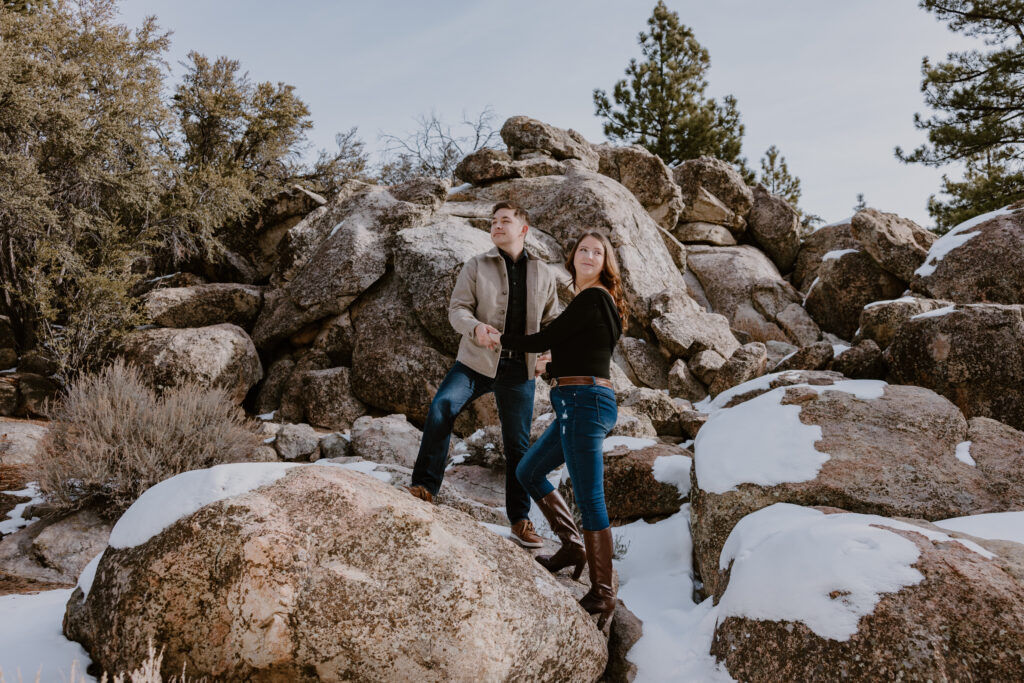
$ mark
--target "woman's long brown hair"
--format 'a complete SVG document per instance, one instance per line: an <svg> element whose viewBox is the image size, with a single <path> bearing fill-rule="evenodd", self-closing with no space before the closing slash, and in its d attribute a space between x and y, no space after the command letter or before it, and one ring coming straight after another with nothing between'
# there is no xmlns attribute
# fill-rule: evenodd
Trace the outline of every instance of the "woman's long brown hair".
<svg viewBox="0 0 1024 683"><path fill-rule="evenodd" d="M606 235L602 232L595 230L586 230L579 235L565 261L565 265L572 278L574 289L576 285L576 272L574 264L574 257L583 239L587 237L593 237L601 243L604 250L604 260L602 269L599 276L599 282L610 292L625 328L628 314L621 279L620 270L615 251Z"/></svg>

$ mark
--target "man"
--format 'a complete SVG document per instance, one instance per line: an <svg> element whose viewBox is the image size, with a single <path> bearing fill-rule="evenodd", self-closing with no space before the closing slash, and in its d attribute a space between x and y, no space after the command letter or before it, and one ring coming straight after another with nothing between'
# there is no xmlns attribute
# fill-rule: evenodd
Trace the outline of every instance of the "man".
<svg viewBox="0 0 1024 683"><path fill-rule="evenodd" d="M450 299L449 320L454 329L462 335L456 362L439 387L429 409L409 492L430 503L441 487L454 420L465 406L486 393L494 392L501 427L506 465L506 513L512 525L513 540L526 547L541 547L543 543L529 519L530 497L515 475L516 467L528 447L534 400L535 380L546 361L535 354L501 351L489 338L489 332L534 333L558 314L557 277L555 269L528 254L524 246L529 227L527 212L514 203L506 201L493 205L490 235L496 248L467 260L461 271Z"/></svg>

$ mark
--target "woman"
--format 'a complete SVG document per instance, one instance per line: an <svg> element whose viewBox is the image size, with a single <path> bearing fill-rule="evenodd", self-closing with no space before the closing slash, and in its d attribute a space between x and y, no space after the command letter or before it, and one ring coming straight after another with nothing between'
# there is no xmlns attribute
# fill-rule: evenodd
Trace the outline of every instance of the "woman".
<svg viewBox="0 0 1024 683"><path fill-rule="evenodd" d="M612 583L612 539L603 491L603 441L617 420L616 402L610 379L610 357L623 328L624 303L617 259L607 237L598 231L587 231L581 236L566 260L576 295L566 309L542 331L531 335L503 334L492 339L508 349L531 352L552 351L548 371L556 380L550 396L556 419L525 454L515 473L537 504L563 545L553 556L536 558L552 572L573 564L574 578L579 579L584 564L589 564L590 590L579 602L589 614L599 614L598 627L603 628L616 604ZM564 462L567 466L583 523L583 544L567 504L545 476Z"/></svg>

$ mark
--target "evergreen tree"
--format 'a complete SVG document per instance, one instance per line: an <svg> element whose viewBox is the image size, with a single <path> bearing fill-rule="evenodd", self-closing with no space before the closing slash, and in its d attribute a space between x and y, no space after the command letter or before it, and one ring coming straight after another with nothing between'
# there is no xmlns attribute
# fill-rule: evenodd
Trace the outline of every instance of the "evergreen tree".
<svg viewBox="0 0 1024 683"><path fill-rule="evenodd" d="M288 183L304 179L315 191L339 182L341 174L366 169L361 142L341 135L337 154L324 153L311 168L297 161L309 123L307 109L289 85L251 84L233 61L192 55L188 72L170 104L163 97L168 38L150 17L135 32L117 23L117 0L58 0L19 2L0 4L0 314L10 317L21 351L37 347L58 361L62 380L102 364L121 336L143 321L138 301L129 294L142 264L216 255L227 232L238 227L249 212Z"/></svg>
<svg viewBox="0 0 1024 683"><path fill-rule="evenodd" d="M761 172L758 180L773 194L783 197L793 206L797 206L801 195L800 182L799 178L791 175L786 162L785 157L781 156L778 149L774 144L767 149L761 160Z"/></svg>
<svg viewBox="0 0 1024 683"><path fill-rule="evenodd" d="M604 90L595 89L593 95L597 116L604 118L604 133L609 139L642 145L672 166L702 155L709 155L739 166L748 180L753 177L740 156L744 131L735 97L725 96L720 104L705 95L707 84L705 75L710 65L709 52L696 40L692 29L682 24L677 13L670 10L659 0L648 20L648 31L638 34L644 61L631 60L625 71L627 78L616 82L612 94L613 104Z"/></svg>
<svg viewBox="0 0 1024 683"><path fill-rule="evenodd" d="M973 49L948 54L947 60L933 65L926 57L922 63L922 88L926 104L938 113L926 119L919 114L914 117L915 127L927 132L928 143L908 153L897 146L896 155L901 161L938 167L957 162L965 164L966 172L963 181L953 181L944 176L942 190L951 197L947 201L931 196L928 209L942 231L974 215L1024 198L1024 2L1017 0L921 0L919 7L933 13L953 31L981 39L989 50Z"/></svg>
<svg viewBox="0 0 1024 683"><path fill-rule="evenodd" d="M867 206L864 193L858 193L856 196L856 202L852 209L854 213L861 211L867 208Z"/></svg>
<svg viewBox="0 0 1024 683"><path fill-rule="evenodd" d="M800 182L799 178L790 174L786 161L775 145L771 145L765 153L761 160L761 172L757 182L765 186L768 191L786 200L796 211L804 230L808 230L823 220L820 216L807 212L799 206L799 200L801 196Z"/></svg>

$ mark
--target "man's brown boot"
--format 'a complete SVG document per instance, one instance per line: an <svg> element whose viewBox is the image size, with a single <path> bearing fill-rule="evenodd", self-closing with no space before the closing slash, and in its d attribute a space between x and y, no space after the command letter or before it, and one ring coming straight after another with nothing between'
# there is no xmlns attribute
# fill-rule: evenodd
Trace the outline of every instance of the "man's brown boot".
<svg viewBox="0 0 1024 683"><path fill-rule="evenodd" d="M574 565L573 576L574 580L579 580L587 560L587 555L573 517L565 501L556 489L536 502L552 530L563 544L557 552L549 556L536 556L537 561L554 574L566 566Z"/></svg>
<svg viewBox="0 0 1024 683"><path fill-rule="evenodd" d="M616 608L616 596L613 588L612 571L613 540L610 526L600 531L583 531L591 586L590 590L580 601L581 606L590 614L599 614L598 628L602 630Z"/></svg>
<svg viewBox="0 0 1024 683"><path fill-rule="evenodd" d="M517 522L511 526L512 539L523 547L532 548L536 548L543 547L543 540L540 536L536 534L533 523L528 518Z"/></svg>
<svg viewBox="0 0 1024 683"><path fill-rule="evenodd" d="M425 501L428 503L433 503L433 496L428 490L421 486L413 485L406 488L409 493L415 497Z"/></svg>

